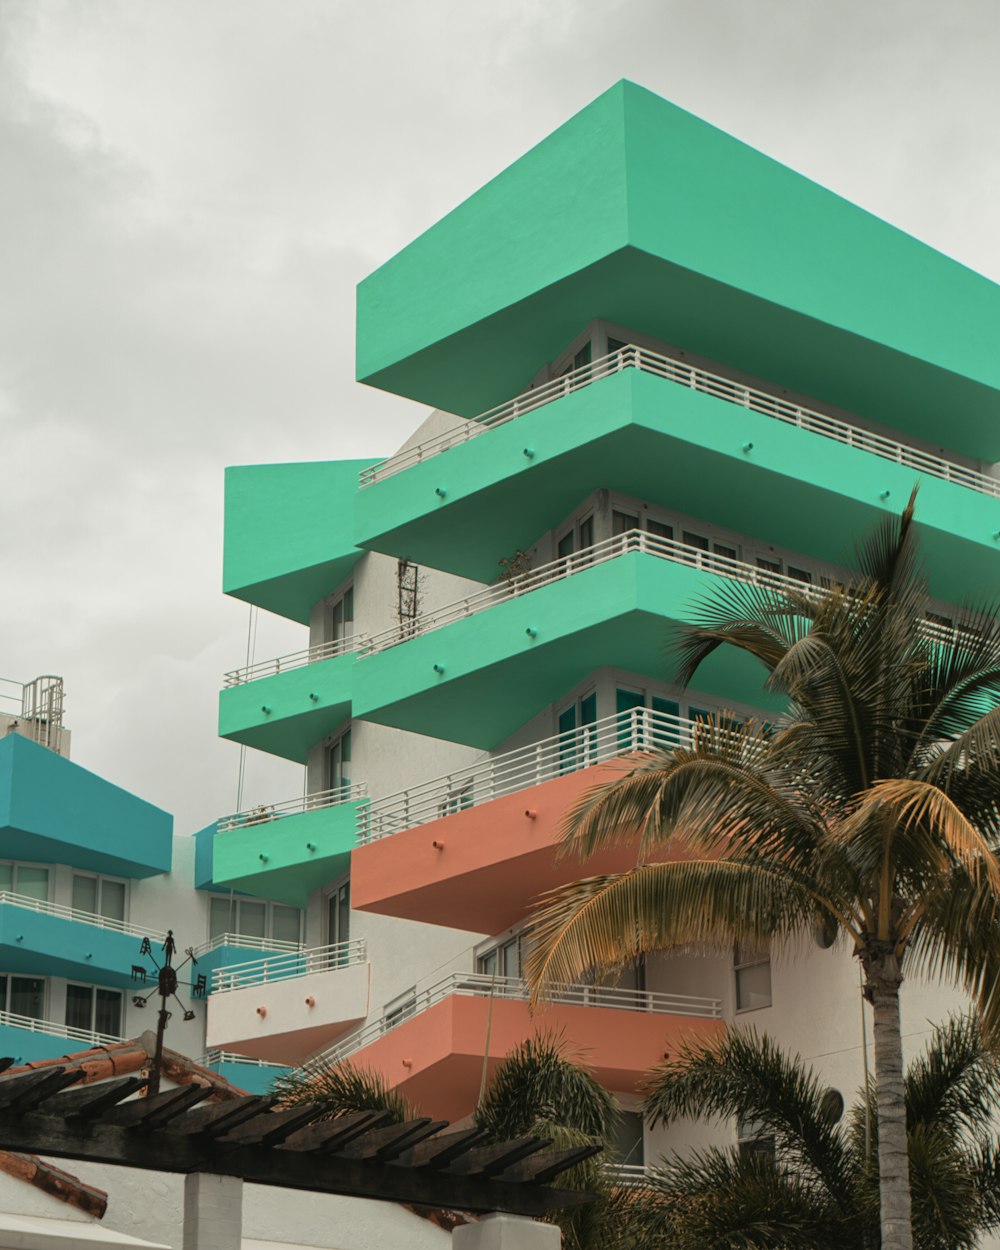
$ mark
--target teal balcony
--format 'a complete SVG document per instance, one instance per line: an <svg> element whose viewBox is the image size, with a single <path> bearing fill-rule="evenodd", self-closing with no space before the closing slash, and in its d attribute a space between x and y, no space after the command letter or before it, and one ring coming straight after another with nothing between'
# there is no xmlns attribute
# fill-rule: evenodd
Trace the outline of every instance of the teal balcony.
<svg viewBox="0 0 1000 1250"><path fill-rule="evenodd" d="M132 985L131 966L143 963L139 951L142 939L148 936L156 949L165 934L148 929L4 891L0 896L0 967L13 974L64 977L110 987L126 988Z"/></svg>
<svg viewBox="0 0 1000 1250"><path fill-rule="evenodd" d="M225 688L220 692L219 717L219 736L304 764L310 748L350 716L353 673L359 639L349 638L228 673Z"/></svg>
<svg viewBox="0 0 1000 1250"><path fill-rule="evenodd" d="M227 817L219 822L212 846L213 861L212 874L216 887L228 888L303 908L309 894L347 870L356 835L360 810L368 805L363 786L317 793Z"/></svg>
<svg viewBox="0 0 1000 1250"><path fill-rule="evenodd" d="M246 964L248 960L292 956L304 949L301 943L227 932L219 934L194 949L194 954L197 961L190 978L193 984L200 976L205 976L205 992L210 993L220 970Z"/></svg>
<svg viewBox="0 0 1000 1250"><path fill-rule="evenodd" d="M363 475L356 508L359 544L480 581L495 578L499 558L529 547L599 486L698 516L710 497L712 518L718 525L840 565L849 557L853 540L889 511L899 512L916 480L921 485L917 514L933 594L948 602L991 593L996 580L999 481L935 455L646 349L628 347L459 427L371 467Z"/></svg>
<svg viewBox="0 0 1000 1250"><path fill-rule="evenodd" d="M633 83L620 81L367 277L358 290L357 375L364 382L467 417L519 391L596 316L784 386L935 442L945 431L956 450L985 461L1000 458L1000 363L994 333L1000 321L1000 287L853 204Z"/></svg>
<svg viewBox="0 0 1000 1250"><path fill-rule="evenodd" d="M369 639L370 652L358 661L354 707L356 717L490 750L601 665L672 678L664 651L669 629L687 616L694 601L709 592L717 577L783 581L756 568L639 531L630 532L530 572L513 584L492 587L422 619L416 635L401 640L397 629ZM762 690L763 668L741 654L722 648L699 671L699 688L721 698L765 708L777 706Z"/></svg>
<svg viewBox="0 0 1000 1250"><path fill-rule="evenodd" d="M132 878L141 878L170 871L172 851L172 817L160 809L20 734L9 734L0 741L0 857L67 865L84 870Z"/></svg>
<svg viewBox="0 0 1000 1250"><path fill-rule="evenodd" d="M293 1070L288 1066L251 1058L238 1054L216 1050L208 1052L199 1062L238 1088L249 1094L259 1095L268 1093L277 1079Z"/></svg>
<svg viewBox="0 0 1000 1250"><path fill-rule="evenodd" d="M356 477L368 461L343 461L231 467L226 472L223 592L300 623L308 623L311 606L345 579L361 553L353 541L352 499Z"/></svg>
<svg viewBox="0 0 1000 1250"><path fill-rule="evenodd" d="M90 1047L110 1045L122 1041L117 1037L9 1012L0 1012L0 1056L12 1058L18 1064L57 1058Z"/></svg>

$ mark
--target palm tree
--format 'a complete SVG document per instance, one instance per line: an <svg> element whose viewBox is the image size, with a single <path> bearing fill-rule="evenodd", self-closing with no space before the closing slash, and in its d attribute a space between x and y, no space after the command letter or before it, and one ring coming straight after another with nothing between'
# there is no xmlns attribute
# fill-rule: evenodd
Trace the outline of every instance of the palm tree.
<svg viewBox="0 0 1000 1250"><path fill-rule="evenodd" d="M611 1148L620 1118L613 1098L579 1060L568 1057L561 1040L549 1034L531 1037L508 1054L494 1072L472 1117L474 1125L484 1131L484 1143L507 1141L526 1136L547 1138L553 1150L595 1144ZM645 1249L640 1240L627 1236L627 1222L642 1205L642 1196L615 1185L613 1173L598 1154L560 1176L559 1185L597 1193L597 1202L557 1213L551 1218L562 1228L564 1250ZM387 1111L395 1124L418 1115L417 1110L377 1072L348 1063L314 1064L278 1079L274 1087L280 1106L304 1101L324 1103L330 1116L369 1110ZM647 1215L646 1224L652 1230L653 1224Z"/></svg>
<svg viewBox="0 0 1000 1250"><path fill-rule="evenodd" d="M835 1091L824 1090L815 1073L751 1030L738 1030L704 1044L691 1044L657 1068L649 1079L645 1113L654 1125L685 1116L734 1118L755 1123L759 1136L754 1151L714 1148L664 1161L650 1176L651 1201L646 1206L646 1239L656 1231L671 1250L740 1246L809 1247L813 1250L869 1250L879 1244L878 1176L866 1149L866 1109L862 1101L842 1122L843 1101ZM982 1234L1000 1228L1000 1143L989 1113L1000 1092L1000 1067L984 1049L975 1019L956 1018L936 1030L924 1054L908 1065L904 1088L916 1250L973 1250Z"/></svg>
<svg viewBox="0 0 1000 1250"><path fill-rule="evenodd" d="M787 711L774 726L715 716L697 727L691 748L639 752L629 773L586 794L566 819L565 847L585 857L613 844L638 843L638 865L626 873L589 878L552 892L535 920L527 968L536 1001L550 985L612 970L648 951L694 944L721 951L814 933L842 934L863 968L865 994L873 1009L882 1249L912 1250L899 1001L904 975L920 973L954 978L977 1000L988 1041L1000 1039L1000 865L994 854L1000 827L1000 626L992 609L976 610L959 631L933 630L928 623L929 596L918 569L912 498L900 518L887 520L858 550L856 575L827 592L727 581L704 600L678 638L679 679L686 684L716 648L735 647L764 666L767 690L787 700Z"/></svg>

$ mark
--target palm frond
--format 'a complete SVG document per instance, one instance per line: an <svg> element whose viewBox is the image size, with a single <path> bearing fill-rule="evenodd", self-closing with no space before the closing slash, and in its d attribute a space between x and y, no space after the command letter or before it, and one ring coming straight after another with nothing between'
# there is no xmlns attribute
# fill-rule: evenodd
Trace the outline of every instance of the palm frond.
<svg viewBox="0 0 1000 1250"><path fill-rule="evenodd" d="M775 935L790 936L810 931L818 913L817 901L778 864L770 865L700 860L647 864L625 873L587 878L543 896L540 910L530 923L527 935L526 972L536 1003L553 985L575 982L588 973L618 969L645 952L696 943L724 950L739 942L761 945Z"/></svg>
<svg viewBox="0 0 1000 1250"><path fill-rule="evenodd" d="M287 1107L306 1102L320 1103L326 1107L328 1118L353 1112L368 1111L384 1111L392 1117L389 1123L400 1123L415 1116L416 1110L398 1090L392 1088L382 1073L370 1068L357 1066L348 1061L333 1064L324 1064L306 1069L297 1069L278 1078L273 1085L279 1107Z"/></svg>

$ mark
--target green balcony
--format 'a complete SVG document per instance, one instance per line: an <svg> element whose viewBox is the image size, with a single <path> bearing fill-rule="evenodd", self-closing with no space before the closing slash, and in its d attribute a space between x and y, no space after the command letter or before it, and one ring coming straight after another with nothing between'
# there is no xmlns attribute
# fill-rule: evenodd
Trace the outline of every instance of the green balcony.
<svg viewBox="0 0 1000 1250"><path fill-rule="evenodd" d="M309 894L347 871L358 828L359 811L369 802L356 789L346 793L333 791L310 795L291 802L232 816L220 821L212 843L214 885L304 908Z"/></svg>
<svg viewBox="0 0 1000 1250"><path fill-rule="evenodd" d="M328 735L351 714L352 683L356 657L354 651L341 649L325 658L329 648L321 648L265 663L227 675L228 686L220 692L219 713L219 736L300 763L305 763L311 747Z"/></svg>
<svg viewBox="0 0 1000 1250"><path fill-rule="evenodd" d="M627 367L601 375L599 367L567 393L472 438L418 459L414 451L358 492L357 536L360 544L484 582L495 578L499 558L531 544L599 486L698 516L710 498L713 522L839 565L849 560L853 541L888 511L898 512L918 478L921 484L917 515L933 594L947 602L990 593L997 579L997 539L1000 485L935 458L706 374L671 371L652 353L621 354Z"/></svg>
<svg viewBox="0 0 1000 1250"><path fill-rule="evenodd" d="M711 590L716 575L662 554L682 547L632 532L554 566L536 572L536 587L519 594L499 586L435 616L443 623L394 646L388 638L372 638L374 652L358 661L354 701L355 717L490 750L601 665L672 678L664 648L670 628L687 616L695 600ZM743 655L720 649L699 672L699 688L724 699L767 708L778 706L762 691L763 668ZM715 568L727 567L715 557L705 557Z"/></svg>
<svg viewBox="0 0 1000 1250"><path fill-rule="evenodd" d="M1000 317L1000 287L835 194L635 84L620 81L370 275L358 289L357 375L366 383L463 416L473 416L521 391L596 316L695 353L936 443L945 423L950 445L967 455L992 462L1000 455L1000 362L994 337Z"/></svg>
<svg viewBox="0 0 1000 1250"><path fill-rule="evenodd" d="M357 474L370 462L363 460L228 467L225 480L225 525L223 590L229 595L301 623L308 623L311 607L347 577L361 553L353 541L353 496Z"/></svg>

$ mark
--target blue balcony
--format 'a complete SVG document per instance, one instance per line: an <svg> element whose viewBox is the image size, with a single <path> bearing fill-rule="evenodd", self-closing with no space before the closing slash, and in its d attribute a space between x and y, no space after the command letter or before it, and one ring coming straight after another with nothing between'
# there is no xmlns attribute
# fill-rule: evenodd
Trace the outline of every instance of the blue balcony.
<svg viewBox="0 0 1000 1250"><path fill-rule="evenodd" d="M10 1058L17 1064L57 1058L94 1046L110 1045L122 1040L115 1037L7 1012L0 1012L0 1056Z"/></svg>
<svg viewBox="0 0 1000 1250"><path fill-rule="evenodd" d="M84 870L139 879L171 870L173 817L162 810L19 734L9 734L0 741L0 857L48 863L60 863Z"/></svg>
<svg viewBox="0 0 1000 1250"><path fill-rule="evenodd" d="M107 986L126 988L132 985L131 967L144 962L139 954L142 938L148 935L155 948L164 936L159 933L4 891L0 896L0 967L13 974L64 977Z"/></svg>
<svg viewBox="0 0 1000 1250"><path fill-rule="evenodd" d="M290 1067L249 1058L227 1052L214 1051L205 1056L201 1061L203 1065L246 1093L258 1095L269 1092L275 1080L291 1071Z"/></svg>

